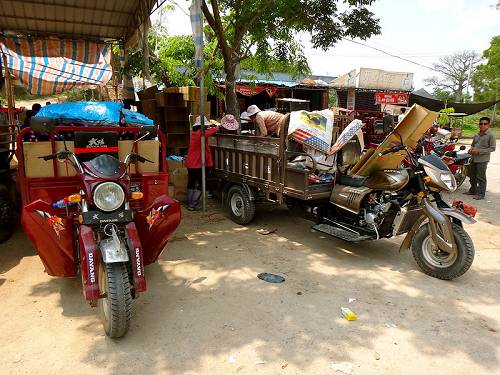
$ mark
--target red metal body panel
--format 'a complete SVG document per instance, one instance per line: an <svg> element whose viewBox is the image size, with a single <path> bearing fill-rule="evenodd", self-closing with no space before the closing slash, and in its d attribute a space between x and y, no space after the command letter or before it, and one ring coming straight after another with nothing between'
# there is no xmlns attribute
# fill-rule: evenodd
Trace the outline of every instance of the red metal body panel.
<svg viewBox="0 0 500 375"><path fill-rule="evenodd" d="M74 246L74 232L72 218L58 215L58 210L52 208L51 204L41 200L37 200L30 204L23 207L22 215L22 225L25 232L35 246L36 250L42 261L48 274L52 276L69 277L76 276L76 270Z"/></svg>
<svg viewBox="0 0 500 375"><path fill-rule="evenodd" d="M79 225L79 246L82 277L85 298L88 300L97 300L99 297L98 270L100 259L100 254L95 239L92 227L85 225Z"/></svg>
<svg viewBox="0 0 500 375"><path fill-rule="evenodd" d="M144 269L143 250L138 232L135 224L136 223L133 222L126 224L125 229L129 247L131 252L131 260L130 258L132 269L134 286L135 292L142 292L146 290L146 281Z"/></svg>
<svg viewBox="0 0 500 375"><path fill-rule="evenodd" d="M137 213L135 220L139 234L143 250L144 265L147 265L156 262L163 249L179 224L180 222L180 206L178 201L165 195L156 198L153 203L146 209Z"/></svg>

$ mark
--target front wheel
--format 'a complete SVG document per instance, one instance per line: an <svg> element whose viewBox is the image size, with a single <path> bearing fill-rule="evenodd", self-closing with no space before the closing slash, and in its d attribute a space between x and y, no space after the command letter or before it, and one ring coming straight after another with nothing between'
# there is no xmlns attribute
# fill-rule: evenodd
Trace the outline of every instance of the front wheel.
<svg viewBox="0 0 500 375"><path fill-rule="evenodd" d="M109 263L105 264L101 260L99 268L99 284L101 294L105 294L105 297L99 299L99 310L100 316L106 335L112 338L119 338L125 335L128 330L130 324L132 301L129 278L126 264L122 263Z"/></svg>
<svg viewBox="0 0 500 375"><path fill-rule="evenodd" d="M473 261L475 252L473 243L470 237L462 227L456 224L452 224L454 236L457 246L457 253L455 254L442 251L434 244L429 231L429 226L425 225L420 228L415 235L412 242L412 251L414 259L421 270L426 274L439 279L446 280L450 280L458 277L464 274L470 267Z"/></svg>
<svg viewBox="0 0 500 375"><path fill-rule="evenodd" d="M251 200L249 195L247 191L243 186L238 185L234 185L228 190L227 197L227 204L229 211L230 216L232 220L238 224L243 225L250 223L253 219L255 214L255 202Z"/></svg>

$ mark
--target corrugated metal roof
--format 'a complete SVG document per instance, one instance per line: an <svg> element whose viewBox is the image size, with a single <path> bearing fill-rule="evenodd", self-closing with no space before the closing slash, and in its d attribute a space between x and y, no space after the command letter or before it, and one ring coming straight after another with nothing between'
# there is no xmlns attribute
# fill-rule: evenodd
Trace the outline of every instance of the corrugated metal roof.
<svg viewBox="0 0 500 375"><path fill-rule="evenodd" d="M126 40L131 37L140 24L149 16L157 0L24 0L0 0L0 32L6 33L11 32L40 36L53 36L102 40L113 39L121 39Z"/></svg>

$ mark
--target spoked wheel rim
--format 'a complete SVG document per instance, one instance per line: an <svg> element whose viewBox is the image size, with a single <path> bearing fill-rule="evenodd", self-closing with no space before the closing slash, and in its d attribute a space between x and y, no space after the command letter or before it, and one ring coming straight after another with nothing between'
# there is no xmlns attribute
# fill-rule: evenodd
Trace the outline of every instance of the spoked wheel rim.
<svg viewBox="0 0 500 375"><path fill-rule="evenodd" d="M99 306L100 314L105 326L108 325L111 314L111 308L109 298L108 288L107 281L107 277L104 264L101 260L99 263L99 273L98 277L100 296L105 295L105 297L99 299Z"/></svg>
<svg viewBox="0 0 500 375"><path fill-rule="evenodd" d="M243 198L240 194L235 193L231 195L230 203L231 209L234 215L239 217L243 215L244 209L244 203Z"/></svg>
<svg viewBox="0 0 500 375"><path fill-rule="evenodd" d="M422 253L424 258L428 263L437 268L447 268L454 264L457 258L457 253L448 253L443 251L439 249L432 239L431 236L427 236L422 243Z"/></svg>

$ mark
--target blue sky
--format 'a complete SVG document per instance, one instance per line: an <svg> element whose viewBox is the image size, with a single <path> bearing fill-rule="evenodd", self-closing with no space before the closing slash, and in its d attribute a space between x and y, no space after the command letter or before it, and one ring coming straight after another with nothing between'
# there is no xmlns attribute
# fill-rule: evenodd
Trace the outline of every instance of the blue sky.
<svg viewBox="0 0 500 375"><path fill-rule="evenodd" d="M380 20L382 34L371 38L364 43L429 66L445 55L464 50L475 50L481 53L488 47L492 37L500 34L500 10L494 9L498 0L376 0L371 9ZM326 51L312 49L307 36L303 35L301 41L304 45L309 64L314 74L325 74L337 76L347 72L352 69L363 67L415 73L414 80L414 88L423 87L423 79L434 74L430 70L383 54L374 50L345 41ZM177 10L166 18L167 29L171 35L191 33L189 19L183 11ZM191 1L175 1L187 10Z"/></svg>

